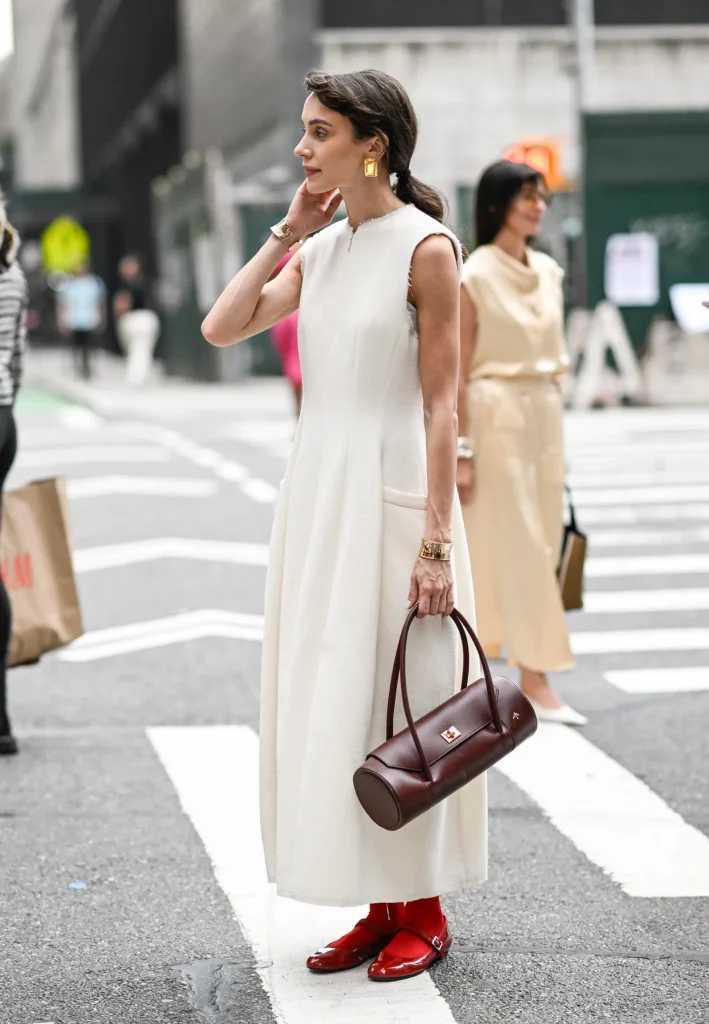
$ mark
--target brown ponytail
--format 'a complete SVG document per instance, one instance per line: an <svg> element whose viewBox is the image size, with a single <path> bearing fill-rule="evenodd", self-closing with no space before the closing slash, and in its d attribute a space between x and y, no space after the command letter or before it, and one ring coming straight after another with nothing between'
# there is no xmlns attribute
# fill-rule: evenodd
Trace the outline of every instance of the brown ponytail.
<svg viewBox="0 0 709 1024"><path fill-rule="evenodd" d="M436 220L443 222L447 212L445 201L437 190L414 177L409 168L418 136L418 122L408 94L396 79L382 71L372 69L348 74L331 74L320 71L310 71L306 77L305 85L328 108L346 116L352 123L356 138L362 140L377 136L388 141L387 159L389 172L398 175L393 191L403 202L410 203Z"/></svg>
<svg viewBox="0 0 709 1024"><path fill-rule="evenodd" d="M397 172L397 181L394 187L395 193L403 202L410 203L440 222L444 222L447 217L447 205L442 195L437 189L422 182L411 174L408 169L403 172Z"/></svg>

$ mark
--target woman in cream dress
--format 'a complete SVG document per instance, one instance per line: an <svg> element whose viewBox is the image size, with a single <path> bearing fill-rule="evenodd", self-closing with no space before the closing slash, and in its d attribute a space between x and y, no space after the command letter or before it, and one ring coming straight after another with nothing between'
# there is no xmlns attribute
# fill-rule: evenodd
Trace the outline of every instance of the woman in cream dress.
<svg viewBox="0 0 709 1024"><path fill-rule="evenodd" d="M543 177L526 165L500 161L483 172L477 192L476 219L478 245L464 266L461 302L461 366L458 403L460 432L457 483L463 507L476 594L479 636L489 657L500 657L505 646L511 662L521 667L520 685L532 702L539 719L583 726L587 720L561 701L548 684L547 673L572 668L573 660L556 573L563 532L562 522L565 475L562 429L562 398L558 382L569 368L563 335L562 270L553 259L528 247L528 240L538 232L547 204Z"/></svg>
<svg viewBox="0 0 709 1024"><path fill-rule="evenodd" d="M455 602L467 616L473 612L472 582L461 511L455 491L457 374L459 353L460 245L442 221L443 203L436 192L413 177L409 167L417 135L416 117L400 84L380 71L340 75L308 74L303 139L296 149L306 177L283 223L224 291L202 327L208 341L227 345L262 331L298 309L304 404L276 510L268 567L261 703L260 766L262 830L268 875L280 894L303 902L336 906L370 905L367 917L306 960L310 970L326 973L356 967L372 959L369 978L388 981L420 973L447 951L451 940L438 896L486 877L486 791L483 777L398 832L387 832L371 822L357 801L351 777L371 749L383 741L390 672L407 609L420 602L409 662L416 717L450 697L456 690L456 644L449 616ZM268 280L289 246L311 236L276 278ZM435 542L436 559L428 558L421 538ZM329 224L341 202L347 217Z"/></svg>

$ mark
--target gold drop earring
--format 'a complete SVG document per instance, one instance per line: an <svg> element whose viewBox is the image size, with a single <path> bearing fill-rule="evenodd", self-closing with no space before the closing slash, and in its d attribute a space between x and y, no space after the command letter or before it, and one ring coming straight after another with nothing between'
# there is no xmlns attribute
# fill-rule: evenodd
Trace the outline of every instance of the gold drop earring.
<svg viewBox="0 0 709 1024"><path fill-rule="evenodd" d="M376 159L370 158L364 158L364 173L366 177L378 177L378 163Z"/></svg>

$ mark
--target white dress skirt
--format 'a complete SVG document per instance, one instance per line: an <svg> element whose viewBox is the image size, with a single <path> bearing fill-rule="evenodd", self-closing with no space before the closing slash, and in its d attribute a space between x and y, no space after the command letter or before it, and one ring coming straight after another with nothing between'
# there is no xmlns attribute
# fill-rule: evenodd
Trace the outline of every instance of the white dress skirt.
<svg viewBox="0 0 709 1024"><path fill-rule="evenodd" d="M280 895L319 905L356 906L373 902L400 902L439 895L485 879L487 860L486 780L483 776L398 832L383 831L366 816L356 797L351 777L368 752L385 739L385 712L395 648L406 616L410 578L424 531L426 512L426 449L415 312L407 303L411 261L417 245L432 233L450 235L460 262L458 241L442 225L410 205L354 230L343 220L322 231L304 245L299 343L304 385L302 414L276 508L266 586L266 621L262 673L260 782L262 834L269 877ZM457 690L457 633L449 620L431 617L415 622L410 635L407 673L413 712L418 718ZM456 606L474 623L472 580L461 510L456 497L453 521ZM395 729L405 725L399 701Z"/></svg>

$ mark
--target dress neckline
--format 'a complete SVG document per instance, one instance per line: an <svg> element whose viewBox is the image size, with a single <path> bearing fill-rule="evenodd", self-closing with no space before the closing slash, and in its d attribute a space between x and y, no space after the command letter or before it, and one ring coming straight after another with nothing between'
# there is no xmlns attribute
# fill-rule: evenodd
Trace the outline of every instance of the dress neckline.
<svg viewBox="0 0 709 1024"><path fill-rule="evenodd" d="M404 210L409 209L412 204L406 204L393 210L386 214L376 217L365 219L355 228L350 223L349 218L346 218L346 224L350 232L354 234L361 230L363 227L367 227L373 225L377 225L389 220L399 214Z"/></svg>
<svg viewBox="0 0 709 1024"><path fill-rule="evenodd" d="M529 247L526 248L527 264L523 263L510 255L498 245L491 243L490 248L501 265L509 278L521 292L533 292L539 285L539 270L534 265L534 250Z"/></svg>

